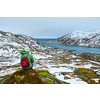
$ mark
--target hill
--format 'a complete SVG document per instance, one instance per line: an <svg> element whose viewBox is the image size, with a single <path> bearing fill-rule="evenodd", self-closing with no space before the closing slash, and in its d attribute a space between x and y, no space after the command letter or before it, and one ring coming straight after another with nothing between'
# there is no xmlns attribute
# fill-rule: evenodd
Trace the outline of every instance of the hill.
<svg viewBox="0 0 100 100"><path fill-rule="evenodd" d="M18 70L8 76L7 79L2 83L7 84L70 84L66 82L64 82L59 80L51 74L46 70L35 70L33 69L29 70L25 70L19 69L21 70Z"/></svg>
<svg viewBox="0 0 100 100"><path fill-rule="evenodd" d="M100 48L100 31L92 32L84 32L77 30L75 31L74 31L68 34L58 38L54 41L51 42L54 43L67 45L78 46L95 47Z"/></svg>
<svg viewBox="0 0 100 100"><path fill-rule="evenodd" d="M33 53L34 50L34 55L35 55L39 54L39 56L42 55L38 53L40 52L51 53L51 54L59 52L57 53L66 53L64 52L68 53L68 50L58 49L59 50L53 49L50 47L42 45L40 45L38 41L33 38L32 37L21 34L14 34L10 32L6 32L0 31L0 69L2 66L6 66L18 64L20 61L20 54L19 52L24 49L24 46L27 45L28 45L30 49L30 53Z"/></svg>

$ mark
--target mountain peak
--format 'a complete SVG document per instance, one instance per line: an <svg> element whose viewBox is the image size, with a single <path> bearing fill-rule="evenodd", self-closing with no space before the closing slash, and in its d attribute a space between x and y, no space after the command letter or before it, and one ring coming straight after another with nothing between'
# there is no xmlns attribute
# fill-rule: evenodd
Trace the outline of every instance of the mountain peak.
<svg viewBox="0 0 100 100"><path fill-rule="evenodd" d="M10 32L5 32L0 30L0 36L11 36L14 35Z"/></svg>
<svg viewBox="0 0 100 100"><path fill-rule="evenodd" d="M79 30L75 30L77 31L74 31L66 35L59 38L56 38L58 39L51 43L63 44L66 45L81 46L97 47L100 47L100 30L98 30L94 32L84 32Z"/></svg>

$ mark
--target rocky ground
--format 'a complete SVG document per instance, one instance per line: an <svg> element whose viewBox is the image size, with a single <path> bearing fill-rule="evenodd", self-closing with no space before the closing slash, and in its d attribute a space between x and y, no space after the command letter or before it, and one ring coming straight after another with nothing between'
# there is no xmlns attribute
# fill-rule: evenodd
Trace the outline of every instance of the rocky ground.
<svg viewBox="0 0 100 100"><path fill-rule="evenodd" d="M46 70L59 80L60 80L67 83L74 84L86 84L90 83L95 84L99 84L100 82L100 64L99 62L91 61L93 60L84 59L81 54L75 53L63 55L53 55L40 51L31 51L31 53L33 56L35 60L35 63L33 69L38 70ZM20 59L19 62L15 64L17 65L3 66L0 70L0 79L2 84L3 82L3 81L7 76L8 75L16 71L16 70L20 70L21 68L20 63L19 65ZM90 74L91 72L91 76Z"/></svg>
<svg viewBox="0 0 100 100"><path fill-rule="evenodd" d="M100 58L90 53L81 54L75 53L71 53L71 51L69 50L65 50L57 48L53 49L53 48L47 46L41 45L33 38L28 36L22 35L17 35L7 32L0 31L0 70L0 83L2 84L9 76L11 74L17 71L17 70L21 70L20 61L20 51L23 50L25 45L28 45L30 48L30 54L32 54L35 60L35 63L33 69L41 76L39 77L44 78L44 76L38 73L40 73L41 72L37 70L39 70L43 71L42 74L45 74L46 79L44 80L48 83L51 83L53 82L57 84L62 83L62 84L66 83L75 84L86 84L90 83L95 84L97 83L98 85L100 82L100 60L99 60ZM54 79L50 81L50 76L48 76L51 75L55 77L58 82L54 82ZM43 70L46 70L48 73L50 75L47 75ZM47 80L48 77L49 81L49 82Z"/></svg>

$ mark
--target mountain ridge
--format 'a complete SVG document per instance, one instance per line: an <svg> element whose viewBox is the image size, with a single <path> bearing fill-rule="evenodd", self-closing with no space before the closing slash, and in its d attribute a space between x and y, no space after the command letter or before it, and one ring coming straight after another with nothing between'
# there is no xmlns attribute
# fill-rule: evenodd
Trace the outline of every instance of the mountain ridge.
<svg viewBox="0 0 100 100"><path fill-rule="evenodd" d="M67 45L78 46L94 47L100 48L100 30L99 30L95 32L84 32L77 30L75 31L74 31L68 34L58 38L54 41L52 41L52 43L61 44Z"/></svg>
<svg viewBox="0 0 100 100"><path fill-rule="evenodd" d="M16 60L16 63L20 61L20 51L23 50L25 45L28 45L30 49L30 53L31 53L35 54L35 52L43 52L47 53L51 54L49 53L54 53L59 52L57 53L62 53L66 52L67 54L68 50L63 50L61 49L57 50L59 49L54 49L48 46L40 45L40 44L37 40L32 37L24 35L18 34L14 34L10 32L5 32L0 30L0 53L1 51L0 56L0 67L5 66L9 66L9 64L13 64ZM34 53L33 52L34 50Z"/></svg>

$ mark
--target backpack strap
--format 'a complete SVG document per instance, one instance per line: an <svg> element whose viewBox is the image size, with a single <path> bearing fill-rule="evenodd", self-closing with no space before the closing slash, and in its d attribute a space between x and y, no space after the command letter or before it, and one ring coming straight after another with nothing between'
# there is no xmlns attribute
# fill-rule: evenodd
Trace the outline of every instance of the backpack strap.
<svg viewBox="0 0 100 100"><path fill-rule="evenodd" d="M30 55L28 54L26 57L28 57Z"/></svg>
<svg viewBox="0 0 100 100"><path fill-rule="evenodd" d="M26 56L27 58L29 54ZM24 55L23 56L25 57Z"/></svg>

